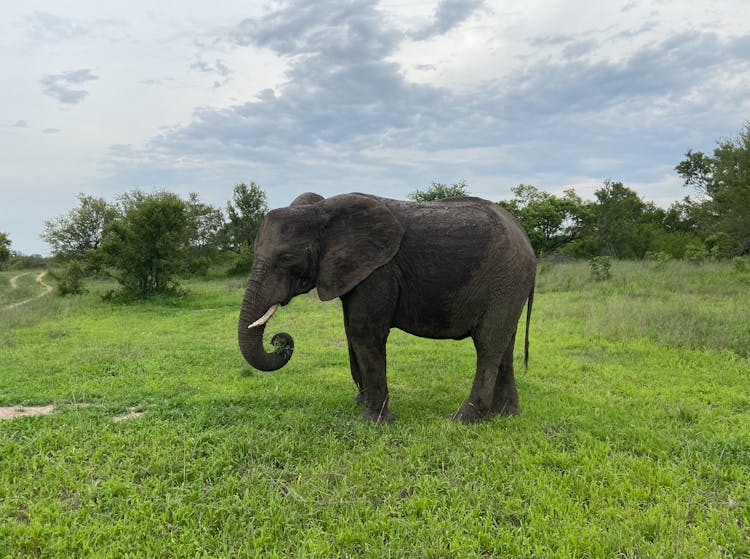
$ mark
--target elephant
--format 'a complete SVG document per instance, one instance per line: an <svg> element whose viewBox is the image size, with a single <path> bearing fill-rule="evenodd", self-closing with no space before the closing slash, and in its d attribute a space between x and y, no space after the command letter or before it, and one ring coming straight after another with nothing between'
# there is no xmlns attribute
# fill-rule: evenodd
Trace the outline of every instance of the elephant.
<svg viewBox="0 0 750 559"><path fill-rule="evenodd" d="M273 351L266 351L262 340L268 319L294 297L316 288L321 301L341 299L352 379L358 389L357 402L364 405L363 420L392 422L386 376L386 342L393 327L417 336L435 339L472 339L476 352L476 372L468 399L451 417L467 424L498 415L513 415L520 412L512 357L522 308L527 307L524 360L528 365L529 329L536 276L536 257L527 236L516 218L499 205L479 198L459 197L427 202L399 201L362 193L343 194L326 198L314 193L303 193L288 206L269 211L261 222L254 243L254 259L240 311L238 330L240 351L250 366L263 371L276 371L290 360L294 347L292 336L282 332L272 337Z"/></svg>

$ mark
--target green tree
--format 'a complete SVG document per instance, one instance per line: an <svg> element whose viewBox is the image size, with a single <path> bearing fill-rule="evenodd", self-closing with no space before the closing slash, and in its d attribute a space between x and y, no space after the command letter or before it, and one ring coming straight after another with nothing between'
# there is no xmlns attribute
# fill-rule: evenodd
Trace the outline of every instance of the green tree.
<svg viewBox="0 0 750 559"><path fill-rule="evenodd" d="M220 250L222 234L225 225L223 212L219 208L200 202L198 195L194 193L190 193L186 202L186 208L189 220L189 240L188 269L193 273L206 273L210 264L215 261Z"/></svg>
<svg viewBox="0 0 750 559"><path fill-rule="evenodd" d="M666 211L662 211L662 217L659 229L653 235L650 251L656 253L664 253L669 255L673 258L683 259L689 245L701 244L701 239L698 233L702 228L702 224L705 220L702 214L702 206L685 197L685 200L674 202Z"/></svg>
<svg viewBox="0 0 750 559"><path fill-rule="evenodd" d="M666 252L672 256L681 257L687 244L694 238L692 234L682 229L671 231L667 228L668 222L673 227L685 228L680 207L675 206L668 212L643 199L633 190L624 186L622 182L606 180L601 188L595 191L595 201L581 203L577 210L576 221L576 238L561 251L574 257L589 258L600 256L625 259L643 259L648 252Z"/></svg>
<svg viewBox="0 0 750 559"><path fill-rule="evenodd" d="M420 202L434 201L452 197L469 196L468 186L465 180L449 185L443 183L433 182L430 187L424 190L417 189L412 193L408 195L410 199Z"/></svg>
<svg viewBox="0 0 750 559"><path fill-rule="evenodd" d="M238 272L245 272L251 270L253 258L252 247L261 222L268 210L266 194L254 181L249 184L239 183L234 187L233 198L227 205L228 220L224 232L228 248L235 253L235 263L233 271Z"/></svg>
<svg viewBox="0 0 750 559"><path fill-rule="evenodd" d="M702 222L701 234L704 239L718 232L728 235L733 241L734 248L725 247L726 254L750 252L750 123L746 123L744 127L736 137L719 141L711 156L691 149L686 154L686 159L680 162L675 168L683 180L685 185L696 189L700 200Z"/></svg>
<svg viewBox="0 0 750 559"><path fill-rule="evenodd" d="M128 294L138 297L146 297L169 292L177 286L175 276L186 268L191 229L190 218L185 202L175 194L164 191L148 194L136 190L120 197L120 217L109 224L105 233L102 249L106 264L113 268L112 274Z"/></svg>
<svg viewBox="0 0 750 559"><path fill-rule="evenodd" d="M66 260L76 259L93 264L95 254L102 242L106 228L118 215L117 208L109 204L103 199L85 195L81 193L77 196L80 205L63 216L44 222L44 231L40 236L50 247L54 256L59 259Z"/></svg>
<svg viewBox="0 0 750 559"><path fill-rule="evenodd" d="M11 244L10 239L6 233L0 232L0 269L4 268L10 260L12 253L10 248Z"/></svg>
<svg viewBox="0 0 750 559"><path fill-rule="evenodd" d="M516 216L528 235L535 252L539 255L552 253L579 237L584 217L584 203L574 190L570 189L564 191L564 195L560 197L542 191L531 185L520 184L511 190L515 196L509 201L502 201L498 203Z"/></svg>
<svg viewBox="0 0 750 559"><path fill-rule="evenodd" d="M638 238L640 233L638 225L645 208L645 204L636 192L624 186L621 182L606 180L602 188L595 191L596 202L595 207L595 225L596 233L601 241L602 250L605 255L616 258L623 258L636 257L638 249L633 247L643 242ZM646 253L643 249L641 256Z"/></svg>
<svg viewBox="0 0 750 559"><path fill-rule="evenodd" d="M653 250L655 241L663 229L666 212L650 202L644 202L635 191L624 186L622 182L606 180L601 188L594 192L596 200L586 209L581 241L570 251L577 256L591 257L600 255L625 259L640 259Z"/></svg>

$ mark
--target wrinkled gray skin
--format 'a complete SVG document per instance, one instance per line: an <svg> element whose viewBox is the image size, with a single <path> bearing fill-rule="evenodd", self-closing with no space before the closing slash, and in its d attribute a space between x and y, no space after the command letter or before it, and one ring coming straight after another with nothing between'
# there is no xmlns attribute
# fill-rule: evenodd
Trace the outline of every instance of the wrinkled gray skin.
<svg viewBox="0 0 750 559"><path fill-rule="evenodd" d="M462 339L471 336L477 352L476 372L469 398L452 417L462 422L474 422L496 414L509 415L519 413L518 396L514 379L513 352L518 320L528 300L525 351L528 358L528 324L533 300L536 260L531 245L516 219L498 205L476 198L456 198L424 203L396 201L363 194L347 194L326 199L309 192L298 197L289 207L270 211L262 222L255 243L255 259L241 309L238 329L241 352L250 365L269 372L285 366L293 351L292 337L284 333L273 336L273 352L267 352L263 345L264 323L248 329L275 305L286 305L293 297L316 288L323 302L339 296L342 302L352 377L358 389L358 401L365 404L364 420L391 421L386 376L386 342L391 328L395 327L418 336L436 339Z"/></svg>

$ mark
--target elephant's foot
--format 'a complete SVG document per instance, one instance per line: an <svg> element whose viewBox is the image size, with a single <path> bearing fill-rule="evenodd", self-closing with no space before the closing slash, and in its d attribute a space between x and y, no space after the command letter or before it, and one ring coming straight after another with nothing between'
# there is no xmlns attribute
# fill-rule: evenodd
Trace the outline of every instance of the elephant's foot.
<svg viewBox="0 0 750 559"><path fill-rule="evenodd" d="M492 413L496 415L507 416L512 416L520 414L520 408L517 401L507 400L502 401L493 403Z"/></svg>
<svg viewBox="0 0 750 559"><path fill-rule="evenodd" d="M365 398L363 392L360 391L355 397L354 400L356 405L364 405L365 403Z"/></svg>
<svg viewBox="0 0 750 559"><path fill-rule="evenodd" d="M452 415L452 419L459 422L468 424L469 423L475 423L485 419L489 416L485 411L481 409L475 404L468 400L459 410Z"/></svg>
<svg viewBox="0 0 750 559"><path fill-rule="evenodd" d="M367 408L362 414L361 417L363 420L372 422L377 423L390 423L394 421L394 417L388 408L384 405L383 407L376 409Z"/></svg>

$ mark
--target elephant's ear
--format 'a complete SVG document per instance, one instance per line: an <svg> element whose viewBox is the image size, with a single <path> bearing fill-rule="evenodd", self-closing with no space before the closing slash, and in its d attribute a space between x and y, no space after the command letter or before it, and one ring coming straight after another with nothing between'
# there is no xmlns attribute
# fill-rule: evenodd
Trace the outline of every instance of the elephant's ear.
<svg viewBox="0 0 750 559"><path fill-rule="evenodd" d="M398 250L404 233L403 227L383 202L376 198L360 194L348 194L329 198L320 204L325 208L328 219L321 235L321 250L319 261L317 288L320 299L326 301L340 296L350 291L378 268L390 261Z"/></svg>

